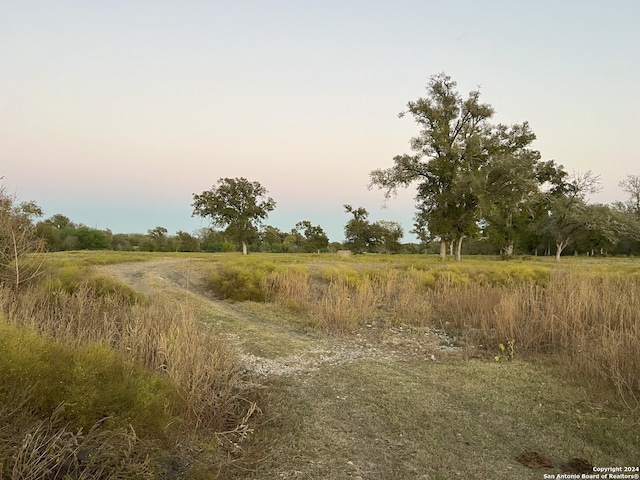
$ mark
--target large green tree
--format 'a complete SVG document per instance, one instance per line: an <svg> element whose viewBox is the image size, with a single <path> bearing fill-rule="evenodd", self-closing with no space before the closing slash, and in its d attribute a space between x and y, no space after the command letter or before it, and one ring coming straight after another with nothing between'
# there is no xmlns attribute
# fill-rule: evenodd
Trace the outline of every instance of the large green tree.
<svg viewBox="0 0 640 480"><path fill-rule="evenodd" d="M503 255L512 256L515 247L529 231L532 220L539 214L545 213L541 208L548 193L562 188L565 173L562 166L557 165L552 161L542 162L537 151L526 148L511 152L494 154L483 170L486 172L484 192L481 203L484 231L490 242L500 250Z"/></svg>
<svg viewBox="0 0 640 480"><path fill-rule="evenodd" d="M407 103L407 110L400 113L400 118L410 113L420 128L419 135L411 139L410 144L413 154L405 154L394 157L394 167L375 170L370 173L371 185L385 190L385 197L389 198L400 187L407 187L417 181L417 193L416 198L419 221L427 225L431 236L439 238L441 243L441 257L445 256L447 241L457 240L459 249L464 237L476 234L479 203L478 171L487 156L488 120L493 114L493 109L490 105L480 103L480 91L472 91L465 100L456 91L456 82L443 73L431 77L427 87L427 96Z"/></svg>
<svg viewBox="0 0 640 480"><path fill-rule="evenodd" d="M259 226L262 222L275 207L276 203L271 197L266 197L267 191L260 183L251 181L242 178L220 178L212 188L199 194L193 194L193 216L199 216L210 219L213 226L226 227L225 233L230 237L242 245L243 254L248 254L248 243L257 237Z"/></svg>
<svg viewBox="0 0 640 480"><path fill-rule="evenodd" d="M568 246L580 235L589 230L594 231L599 230L603 232L610 230L606 225L607 220L602 215L593 215L600 212L590 207L587 202L587 196L598 191L600 187L600 178L590 171L585 173L575 173L555 189L547 193L541 204L544 214L538 216L532 226L538 231L551 237L556 247L555 258L558 263L563 251Z"/></svg>
<svg viewBox="0 0 640 480"><path fill-rule="evenodd" d="M539 154L528 147L535 138L527 123L508 126L489 123L494 111L491 106L480 102L480 91L474 90L465 99L456 91L456 83L448 76L442 73L431 77L427 87L427 96L408 103L407 108L400 116L411 114L420 128L419 136L410 139L412 153L395 156L393 168L372 170L370 186L383 189L387 199L399 188L417 184L416 205L416 228L423 236L440 239L440 254L444 259L447 243L456 242L456 260L460 260L461 245L464 238L476 236L480 232L479 226L484 211L490 213L496 219L503 216L507 208L511 209L511 222L504 225L505 243L510 244L513 240L506 235L513 226L513 216L520 211L508 200L496 208L487 208L491 198L502 187L511 189L511 197L521 200L532 187L525 184L530 175L521 178L517 171L522 168L533 171L532 165L538 161ZM500 168L501 173L492 171ZM514 186L517 181L523 185Z"/></svg>

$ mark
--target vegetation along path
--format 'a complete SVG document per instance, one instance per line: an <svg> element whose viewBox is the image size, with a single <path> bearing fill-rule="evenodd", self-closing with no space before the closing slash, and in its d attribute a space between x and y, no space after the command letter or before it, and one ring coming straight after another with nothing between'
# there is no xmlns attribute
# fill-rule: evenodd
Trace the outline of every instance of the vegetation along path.
<svg viewBox="0 0 640 480"><path fill-rule="evenodd" d="M273 304L253 302L231 303L214 299L203 287L210 264L200 259L164 258L145 262L117 264L101 267L102 272L117 277L143 294L168 296L194 310L206 328L213 328L236 344L249 382L254 382L263 391L261 407L263 419L242 446L246 467L229 472L228 478L261 479L447 479L451 478L504 479L541 479L545 473L576 472L592 466L638 465L638 433L633 414L618 409L594 392L568 383L551 363L539 364L516 359L506 362L474 357L455 338L441 332L399 326L381 329L372 324L349 336L327 336L302 327L299 316Z"/></svg>

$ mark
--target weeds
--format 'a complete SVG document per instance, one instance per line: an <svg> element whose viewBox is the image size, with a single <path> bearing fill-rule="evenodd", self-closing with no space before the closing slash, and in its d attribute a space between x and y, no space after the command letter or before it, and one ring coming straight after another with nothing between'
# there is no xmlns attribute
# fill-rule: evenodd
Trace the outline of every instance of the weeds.
<svg viewBox="0 0 640 480"><path fill-rule="evenodd" d="M515 340L508 341L506 347L504 343L500 343L498 346L500 353L494 357L496 362L505 361L505 360L509 361L513 361L515 357Z"/></svg>
<svg viewBox="0 0 640 480"><path fill-rule="evenodd" d="M138 463L140 473L116 478L155 478L151 471L158 467L158 454L167 455L176 443L185 446L224 431L226 438L241 442L248 430L249 419L257 412L251 387L242 383L235 354L228 344L200 326L189 309L162 298L142 301L116 282L99 277L86 277L72 272L64 279L51 278L46 284L25 289L19 293L0 288L0 306L8 323L0 326L0 398L17 402L21 407L9 408L9 413L22 409L31 415L21 420L20 431L35 432L17 442L14 436L4 439L0 435L0 449L10 452L2 458L16 458L13 468L18 472L51 467L48 461L36 459L34 451L45 452L47 458L51 457L50 448L73 456L71 445L79 445L92 435L113 435L113 439L124 442L122 446L96 451L95 455L104 456L100 464L109 465L109 461L130 462L121 455L134 455L123 446L152 441L153 448L145 450L155 460ZM221 445L202 456L202 461L213 465L234 463ZM14 426L14 415L0 420ZM111 478L107 474L77 478ZM18 452L13 448L21 444L24 451Z"/></svg>
<svg viewBox="0 0 640 480"><path fill-rule="evenodd" d="M636 274L637 267L623 263L619 269L600 264L567 267L554 272L546 263L532 261L502 262L475 261L460 265L418 261L413 257L410 264L401 258L396 264L348 259L343 265L333 261L311 268L294 265L265 266L264 259L244 259L238 268L243 271L242 282L227 264L215 271L222 285L226 282L246 291L261 290L251 295L254 300L276 302L309 319L316 328L334 334L348 333L373 322L382 325L407 324L464 332L471 345L490 350L500 349L499 360L513 358L515 343L523 354L560 353L568 359L575 375L605 379L633 405L637 405L640 388L640 300L640 276ZM512 339L502 346L499 339Z"/></svg>

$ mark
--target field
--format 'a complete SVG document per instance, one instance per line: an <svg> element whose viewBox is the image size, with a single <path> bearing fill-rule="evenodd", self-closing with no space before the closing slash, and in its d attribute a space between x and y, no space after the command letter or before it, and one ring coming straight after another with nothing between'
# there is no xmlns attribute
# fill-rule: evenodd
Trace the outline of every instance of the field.
<svg viewBox="0 0 640 480"><path fill-rule="evenodd" d="M568 258L559 265L541 257L505 261L470 257L458 265L427 256L366 255L343 258L331 255L150 254L102 252L48 254L49 277L20 295L2 292L4 366L0 478L64 478L45 475L26 477L24 471L57 467L71 478L107 478L117 462L121 478L258 479L280 478L373 479L507 478L540 479L544 473L577 472L592 466L637 466L640 444L640 264L637 260ZM11 405L30 406L19 416Z"/></svg>

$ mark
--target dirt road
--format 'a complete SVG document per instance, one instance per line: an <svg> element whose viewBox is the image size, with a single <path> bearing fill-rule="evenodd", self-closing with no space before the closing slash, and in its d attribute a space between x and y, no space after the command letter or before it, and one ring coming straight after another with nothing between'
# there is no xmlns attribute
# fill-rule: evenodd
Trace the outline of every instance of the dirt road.
<svg viewBox="0 0 640 480"><path fill-rule="evenodd" d="M134 290L147 295L164 295L189 304L202 322L215 326L237 344L242 359L247 370L260 375L274 375L283 376L312 371L325 364L329 366L360 359L383 360L397 360L403 357L419 357L432 361L459 354L458 349L448 345L450 339L444 333L425 330L419 335L402 327L385 330L384 335L371 326L350 338L328 337L314 332L301 332L284 321L273 321L263 316L287 316L285 311L269 312L269 306L252 303L246 304L235 304L218 300L206 292L203 283L207 267L198 260L165 258L153 261L116 264L100 267L101 273L112 276L131 286Z"/></svg>

